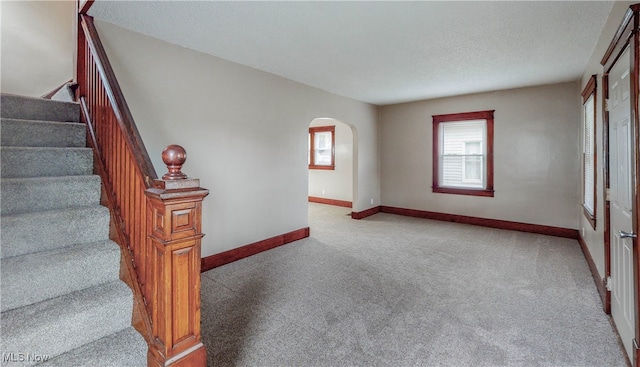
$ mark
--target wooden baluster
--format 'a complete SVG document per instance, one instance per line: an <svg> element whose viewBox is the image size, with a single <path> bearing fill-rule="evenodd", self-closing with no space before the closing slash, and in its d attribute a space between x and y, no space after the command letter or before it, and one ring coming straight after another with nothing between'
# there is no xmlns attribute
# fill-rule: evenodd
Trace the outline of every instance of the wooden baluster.
<svg viewBox="0 0 640 367"><path fill-rule="evenodd" d="M208 190L201 188L198 179L188 178L180 170L186 159L186 153L182 147L172 144L163 150L162 157L169 170L161 180L154 180L152 188L146 190L148 213L147 217L150 252L149 266L151 267L147 281L151 283L151 293L147 295L147 302L151 303L150 307L153 339L149 345L148 366L206 366L206 351L200 339L200 285L201 223L201 209L202 201L208 194Z"/></svg>

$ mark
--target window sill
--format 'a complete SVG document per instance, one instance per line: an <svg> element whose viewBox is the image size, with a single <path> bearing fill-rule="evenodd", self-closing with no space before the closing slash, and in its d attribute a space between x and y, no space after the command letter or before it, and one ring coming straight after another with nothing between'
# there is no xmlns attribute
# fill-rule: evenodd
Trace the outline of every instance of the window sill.
<svg viewBox="0 0 640 367"><path fill-rule="evenodd" d="M590 224L593 230L596 230L596 220L595 215L590 214L589 212L583 204L583 213L585 217Z"/></svg>
<svg viewBox="0 0 640 367"><path fill-rule="evenodd" d="M322 170L335 170L335 166L333 165L329 166L313 165L309 165L308 167L309 169Z"/></svg>
<svg viewBox="0 0 640 367"><path fill-rule="evenodd" d="M477 196L488 197L494 197L494 190L482 189L453 188L449 187L443 187L433 186L433 192L436 193L454 194L461 195Z"/></svg>

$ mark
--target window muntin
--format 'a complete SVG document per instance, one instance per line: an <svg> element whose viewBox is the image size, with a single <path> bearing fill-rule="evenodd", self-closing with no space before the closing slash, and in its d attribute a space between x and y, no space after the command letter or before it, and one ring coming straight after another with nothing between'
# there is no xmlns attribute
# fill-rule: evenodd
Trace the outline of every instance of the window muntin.
<svg viewBox="0 0 640 367"><path fill-rule="evenodd" d="M584 215L595 230L596 224L596 164L597 160L595 139L596 103L596 75L593 75L582 92L583 102L583 139L582 143L583 147L583 195L582 199Z"/></svg>
<svg viewBox="0 0 640 367"><path fill-rule="evenodd" d="M433 116L433 192L485 196L493 196L493 114L494 110Z"/></svg>
<svg viewBox="0 0 640 367"><path fill-rule="evenodd" d="M335 126L323 126L321 127L313 127L309 128L309 151L308 155L309 169L316 169L335 170Z"/></svg>

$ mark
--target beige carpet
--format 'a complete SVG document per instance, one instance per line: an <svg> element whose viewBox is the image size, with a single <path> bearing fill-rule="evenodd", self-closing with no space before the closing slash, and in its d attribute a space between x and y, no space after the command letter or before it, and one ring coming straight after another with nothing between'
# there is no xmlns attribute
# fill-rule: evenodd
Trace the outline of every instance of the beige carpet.
<svg viewBox="0 0 640 367"><path fill-rule="evenodd" d="M607 317L603 312L592 278L577 241L560 238L383 214L356 221L348 217L349 209L310 203L311 237L204 273L202 279L202 335L208 349L208 366L627 366L623 354Z"/></svg>

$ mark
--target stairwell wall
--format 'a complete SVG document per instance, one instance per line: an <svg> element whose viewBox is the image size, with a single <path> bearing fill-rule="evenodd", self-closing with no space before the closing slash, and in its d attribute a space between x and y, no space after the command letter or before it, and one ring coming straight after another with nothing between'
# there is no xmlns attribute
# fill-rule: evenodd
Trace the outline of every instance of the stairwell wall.
<svg viewBox="0 0 640 367"><path fill-rule="evenodd" d="M155 39L96 19L95 24L157 172L161 175L166 169L160 158L160 152L168 144L181 144L187 149L188 159L182 170L190 176L200 178L202 186L211 191L203 206L203 231L206 235L203 241L202 253L204 257L299 229L308 226L307 201L308 186L307 143L309 122L318 117L334 118L351 125L358 137L357 152L358 162L354 179L357 183L358 198L354 198L354 212L380 205L378 157L378 110L376 106L335 95L273 75Z"/></svg>
<svg viewBox="0 0 640 367"><path fill-rule="evenodd" d="M0 5L1 13L0 31L1 57L0 88L3 93L9 93L35 97L44 95L73 78L73 73L74 62L72 56L75 52L75 1L2 1Z"/></svg>

